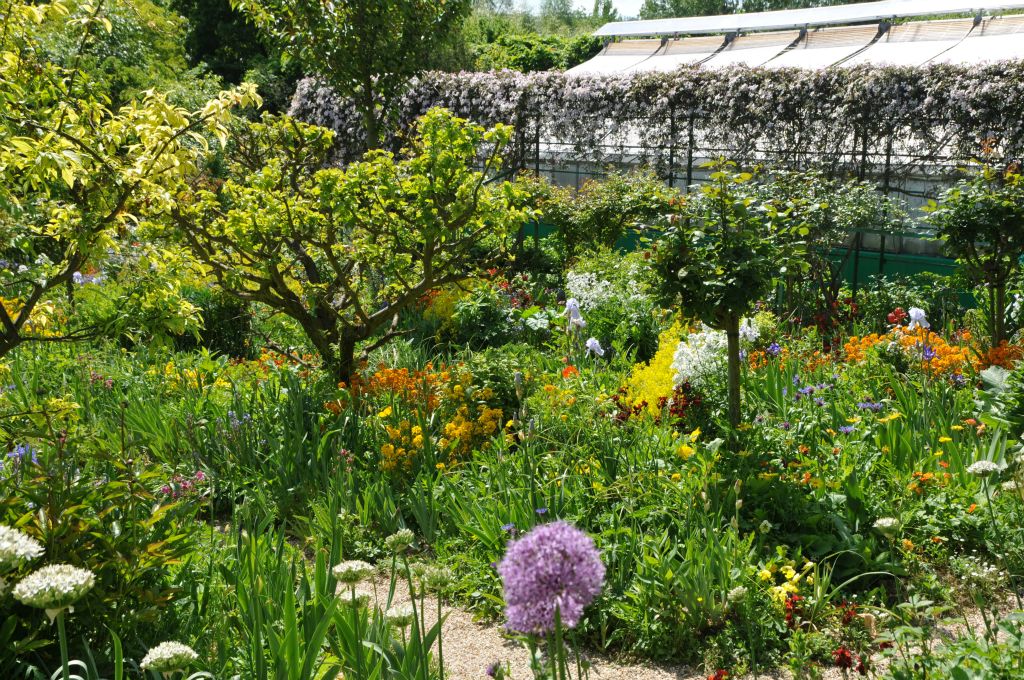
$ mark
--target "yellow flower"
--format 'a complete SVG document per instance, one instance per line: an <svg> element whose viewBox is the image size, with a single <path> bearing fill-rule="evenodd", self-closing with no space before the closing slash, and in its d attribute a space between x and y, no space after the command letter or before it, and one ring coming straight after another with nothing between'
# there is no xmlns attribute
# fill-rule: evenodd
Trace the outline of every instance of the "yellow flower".
<svg viewBox="0 0 1024 680"><path fill-rule="evenodd" d="M772 579L772 573L766 569L762 569L758 574L758 577L763 581L768 581Z"/></svg>
<svg viewBox="0 0 1024 680"><path fill-rule="evenodd" d="M694 448L685 443L676 448L676 454L684 460L689 458L694 452Z"/></svg>
<svg viewBox="0 0 1024 680"><path fill-rule="evenodd" d="M963 426L959 425L953 425L952 427L951 425L951 430L957 431L961 431L964 429Z"/></svg>
<svg viewBox="0 0 1024 680"><path fill-rule="evenodd" d="M907 539L903 539L902 542L904 549L909 551L914 549L914 544L911 540Z"/></svg>
<svg viewBox="0 0 1024 680"><path fill-rule="evenodd" d="M701 429L702 428L698 427L689 434L689 438L691 442L696 442L699 437L700 437L701 433Z"/></svg>
<svg viewBox="0 0 1024 680"><path fill-rule="evenodd" d="M377 414L377 418L386 418L392 415L393 411L392 407L388 406Z"/></svg>
<svg viewBox="0 0 1024 680"><path fill-rule="evenodd" d="M416 435L412 440L412 445L416 448L422 448L424 441L423 435Z"/></svg>
<svg viewBox="0 0 1024 680"><path fill-rule="evenodd" d="M675 482L679 482L681 479L681 474L679 473L674 473L671 477L672 481Z"/></svg>
<svg viewBox="0 0 1024 680"><path fill-rule="evenodd" d="M947 443L953 441L951 437L945 436L940 436L938 440L941 443Z"/></svg>
<svg viewBox="0 0 1024 680"><path fill-rule="evenodd" d="M436 469L443 471L446 467L446 466L444 462L440 462L435 465Z"/></svg>

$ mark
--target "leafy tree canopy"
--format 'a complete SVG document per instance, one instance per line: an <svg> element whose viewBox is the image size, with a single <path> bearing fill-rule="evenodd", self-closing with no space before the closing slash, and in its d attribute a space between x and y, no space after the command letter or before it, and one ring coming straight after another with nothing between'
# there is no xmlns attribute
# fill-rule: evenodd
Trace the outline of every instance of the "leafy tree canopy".
<svg viewBox="0 0 1024 680"><path fill-rule="evenodd" d="M493 182L512 129L501 124L487 131L440 109L433 109L418 121L413 142L401 156L376 150L344 169L325 168L333 133L283 117L266 116L262 122L241 124L229 151L230 165L226 182L202 182L183 193L173 214L177 232L225 291L243 300L258 302L297 321L321 356L325 367L340 380L348 380L356 368L356 343L367 341L377 347L397 335L397 315L435 288L467 279L502 259L511 236L528 216L520 182Z"/></svg>
<svg viewBox="0 0 1024 680"><path fill-rule="evenodd" d="M94 33L112 33L115 24L103 13L103 4L88 5L60 0L47 4L9 4L0 18L0 256L0 357L24 342L77 339L128 321L132 310L144 309L147 322L176 331L183 330L189 308L168 303L175 284L148 275L134 279L120 302L109 307L114 316L86 327L70 318L67 334L55 335L48 327L61 299L75 300L98 275L105 263L121 269L146 268L168 258L134 235L142 217L165 210L173 199L167 187L194 169L199 151L208 144L207 134L223 140L232 107L259 103L251 86L223 93L198 110L190 112L169 102L166 96L152 92L115 110L83 71L49 61L39 42L39 28L47 22L65 20L77 30L81 54L87 54ZM82 56L70 56L71 65L81 63Z"/></svg>
<svg viewBox="0 0 1024 680"><path fill-rule="evenodd" d="M233 6L239 9L289 58L297 59L308 72L321 76L338 92L353 99L361 114L369 148L376 148L394 110L393 104L413 76L420 72L461 23L470 9L470 0L232 0Z"/></svg>

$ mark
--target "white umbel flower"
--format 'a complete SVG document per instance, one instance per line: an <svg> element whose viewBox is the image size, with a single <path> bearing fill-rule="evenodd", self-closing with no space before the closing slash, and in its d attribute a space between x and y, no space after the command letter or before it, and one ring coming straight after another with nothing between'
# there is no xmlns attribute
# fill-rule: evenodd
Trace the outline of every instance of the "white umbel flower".
<svg viewBox="0 0 1024 680"><path fill-rule="evenodd" d="M979 460L972 464L967 468L967 472L973 475L980 476L987 476L1000 470L1000 466L991 461L983 460Z"/></svg>
<svg viewBox="0 0 1024 680"><path fill-rule="evenodd" d="M415 537L414 533L408 528L404 528L399 530L385 539L385 544L391 552L398 554L405 552L411 546L414 541Z"/></svg>
<svg viewBox="0 0 1024 680"><path fill-rule="evenodd" d="M365 561L357 560L350 560L335 565L332 570L334 575L338 581L347 585L354 585L366 579L373 571L373 567Z"/></svg>
<svg viewBox="0 0 1024 680"><path fill-rule="evenodd" d="M0 573L5 573L39 557L43 554L43 547L36 541L19 530L0 524Z"/></svg>
<svg viewBox="0 0 1024 680"><path fill-rule="evenodd" d="M198 655L191 647L175 641L164 642L149 650L140 664L143 669L150 670L160 673L169 673L184 670L198 660Z"/></svg>
<svg viewBox="0 0 1024 680"><path fill-rule="evenodd" d="M399 628L406 628L413 622L415 614L411 604L402 604L393 606L387 610L384 616L389 623Z"/></svg>
<svg viewBox="0 0 1024 680"><path fill-rule="evenodd" d="M28 606L44 609L52 621L61 611L69 608L89 591L95 585L95 577L91 571L64 564L57 564L43 567L29 575L16 585L12 592L14 598Z"/></svg>
<svg viewBox="0 0 1024 680"><path fill-rule="evenodd" d="M877 519L873 526L883 534L890 537L894 535L899 528L900 523L896 518L890 517L884 517Z"/></svg>

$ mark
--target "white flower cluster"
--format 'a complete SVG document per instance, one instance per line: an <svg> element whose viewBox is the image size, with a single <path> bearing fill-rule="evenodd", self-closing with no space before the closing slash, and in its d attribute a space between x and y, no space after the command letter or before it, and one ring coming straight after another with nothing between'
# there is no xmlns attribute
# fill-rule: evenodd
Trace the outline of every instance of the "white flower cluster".
<svg viewBox="0 0 1024 680"><path fill-rule="evenodd" d="M409 604L399 604L391 607L385 613L385 618L390 624L400 628L405 628L412 624L415 617L413 607Z"/></svg>
<svg viewBox="0 0 1024 680"><path fill-rule="evenodd" d="M967 472L973 475L980 476L987 476L1000 470L1000 466L992 461L983 460L979 460L967 467Z"/></svg>
<svg viewBox="0 0 1024 680"><path fill-rule="evenodd" d="M373 571L373 567L365 561L357 560L350 560L338 564L333 567L333 573L339 582L349 585L353 585L362 581L371 575Z"/></svg>
<svg viewBox="0 0 1024 680"><path fill-rule="evenodd" d="M22 532L8 526L0 525L0 573L10 571L43 555L43 547L36 541Z"/></svg>
<svg viewBox="0 0 1024 680"><path fill-rule="evenodd" d="M569 272L566 276L566 290L568 296L577 300L581 310L591 311L615 299L616 293L611 282L597 278L596 274L584 272L583 273Z"/></svg>
<svg viewBox="0 0 1024 680"><path fill-rule="evenodd" d="M159 673L168 673L183 670L198 660L198 655L191 647L175 641L169 641L161 643L148 651L141 663L141 668Z"/></svg>
<svg viewBox="0 0 1024 680"><path fill-rule="evenodd" d="M12 591L13 597L26 605L47 610L51 617L61 610L68 608L93 588L95 581L94 575L91 571L64 564L56 564L43 567L30 574L18 583Z"/></svg>
<svg viewBox="0 0 1024 680"><path fill-rule="evenodd" d="M727 339L725 333L700 324L699 329L688 334L687 338L679 343L674 356L672 367L675 372L674 382L677 386L688 381L695 386L699 386L720 375L725 364L727 345Z"/></svg>
<svg viewBox="0 0 1024 680"><path fill-rule="evenodd" d="M686 338L679 343L674 356L672 367L675 373L674 381L677 386L685 382L689 382L696 387L709 384L722 376L726 362L727 352L727 337L725 332L713 329L703 324L699 324L698 329L688 334ZM754 342L761 335L753 319L742 319L740 330L741 343L748 344Z"/></svg>

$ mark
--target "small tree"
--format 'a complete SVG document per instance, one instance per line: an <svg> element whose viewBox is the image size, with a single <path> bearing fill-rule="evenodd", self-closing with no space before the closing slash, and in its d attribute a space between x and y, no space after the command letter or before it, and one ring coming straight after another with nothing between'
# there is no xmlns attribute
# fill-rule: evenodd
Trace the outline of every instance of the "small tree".
<svg viewBox="0 0 1024 680"><path fill-rule="evenodd" d="M78 340L109 329L116 319L93 319L87 328L71 323L57 329L45 327L60 303L69 299L73 308L84 273L99 267L131 243L140 215L164 209L172 198L166 188L192 169L209 133L223 137L232 106L259 102L251 86L223 94L198 111L190 112L171 105L164 97L150 92L141 102L132 102L114 113L77 66L78 57L68 59L73 66L65 68L45 60L35 32L40 22L62 20L69 14L69 3L59 1L48 4L7 3L0 8L0 288L0 358L24 342ZM88 47L93 31L110 30L101 1L94 5L74 4L84 17L69 23L76 32L80 52ZM181 326L175 306L165 297L155 321ZM160 283L148 277L146 284L167 293L167 278ZM151 299L134 290L125 299ZM111 312L122 316L128 310L120 306ZM151 319L158 310L152 308L142 313Z"/></svg>
<svg viewBox="0 0 1024 680"><path fill-rule="evenodd" d="M976 285L983 285L987 288L989 308L988 331L994 345L1005 340L1006 289L1024 254L1024 180L1016 164L1004 170L986 162L974 164L968 175L941 195L938 203L931 201L925 209L928 213L928 222L935 226L948 254L956 257L967 277Z"/></svg>
<svg viewBox="0 0 1024 680"><path fill-rule="evenodd" d="M177 232L226 292L243 300L261 303L297 321L329 371L339 380L349 380L356 368L355 350L360 341L374 340L365 353L398 335L398 314L435 288L464 280L497 263L504 255L511 236L529 216L522 206L525 192L518 182L491 182L512 129L501 125L487 131L440 109L433 109L418 121L415 139L402 159L388 152L374 151L345 169L321 169L329 151L332 132L283 117L265 117L263 122L243 124L231 151L228 179L215 185L203 180L173 213Z"/></svg>
<svg viewBox="0 0 1024 680"><path fill-rule="evenodd" d="M655 264L662 278L664 290L671 298L679 300L684 311L700 319L709 326L725 331L728 345L728 417L731 427L738 427L741 417L739 332L741 319L752 311L755 303L769 293L774 282L800 263L801 239L808 232L805 226L793 224L788 212L777 203L760 198L751 173L737 172L735 162L721 160L708 164L712 171L708 181L695 191L679 199L678 210L655 250Z"/></svg>
<svg viewBox="0 0 1024 680"><path fill-rule="evenodd" d="M854 250L848 247L844 256L838 260L833 257L833 250L849 243L856 231L900 225L906 215L897 202L879 192L873 184L860 181L844 181L828 178L816 171L805 172L775 172L763 185L763 196L808 230L804 255L807 264L803 281L808 282L816 289L817 295L813 296L815 316L825 348L830 349L838 339L840 296L845 280L843 270Z"/></svg>
<svg viewBox="0 0 1024 680"><path fill-rule="evenodd" d="M617 241L629 230L659 221L671 210L671 201L674 193L648 168L626 172L612 172L603 180L588 180L578 191L550 185L545 186L547 196L542 197L541 208L544 218L554 226L558 237L564 246L566 257L571 259L582 247L614 247Z"/></svg>
<svg viewBox="0 0 1024 680"><path fill-rule="evenodd" d="M241 11L289 57L297 59L308 72L320 76L341 95L351 97L362 118L368 149L378 148L387 123L386 118L397 110L394 103L411 79L426 67L463 21L471 6L470 0L232 0L233 6Z"/></svg>

